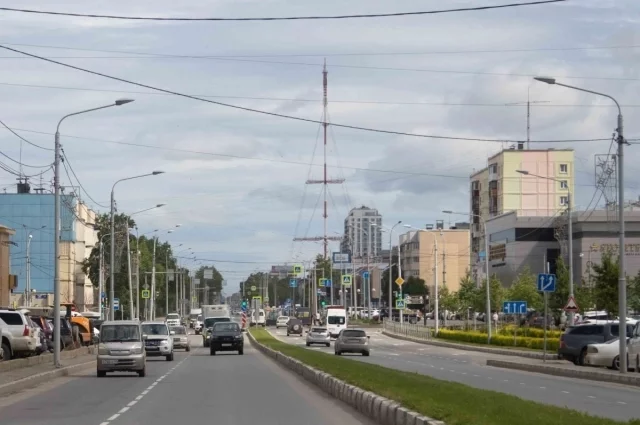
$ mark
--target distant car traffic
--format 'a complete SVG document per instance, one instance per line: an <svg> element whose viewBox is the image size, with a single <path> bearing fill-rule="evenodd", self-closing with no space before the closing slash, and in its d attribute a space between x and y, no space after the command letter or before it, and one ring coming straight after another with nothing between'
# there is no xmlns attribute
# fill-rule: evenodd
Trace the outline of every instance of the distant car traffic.
<svg viewBox="0 0 640 425"><path fill-rule="evenodd" d="M232 322L219 322L214 324L211 334L210 347L210 355L214 355L219 351L238 351L238 355L243 355L244 339L241 329L238 323Z"/></svg>
<svg viewBox="0 0 640 425"><path fill-rule="evenodd" d="M369 343L370 337L366 335L365 330L349 329L345 329L340 332L334 344L334 349L335 355L340 355L343 353L360 353L364 356L370 356Z"/></svg>
<svg viewBox="0 0 640 425"><path fill-rule="evenodd" d="M185 349L188 353L191 349L187 330L185 326L176 326L169 329L175 333L173 339L174 349Z"/></svg>
<svg viewBox="0 0 640 425"><path fill-rule="evenodd" d="M287 324L290 318L287 316L279 316L277 319L276 324L276 328L278 329L281 327L287 327Z"/></svg>

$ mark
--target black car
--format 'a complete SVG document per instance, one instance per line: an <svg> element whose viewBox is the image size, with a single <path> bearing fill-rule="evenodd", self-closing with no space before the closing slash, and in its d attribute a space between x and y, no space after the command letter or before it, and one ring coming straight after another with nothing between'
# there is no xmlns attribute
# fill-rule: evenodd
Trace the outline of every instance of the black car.
<svg viewBox="0 0 640 425"><path fill-rule="evenodd" d="M290 318L287 324L287 337L291 334L299 334L301 337L303 334L303 324L301 320L297 318Z"/></svg>
<svg viewBox="0 0 640 425"><path fill-rule="evenodd" d="M203 324L202 334L203 340L203 347L209 347L210 343L212 330L216 323L220 323L221 322L226 323L231 322L231 318L227 317L210 317L206 318Z"/></svg>
<svg viewBox="0 0 640 425"><path fill-rule="evenodd" d="M243 355L244 339L241 329L238 323L234 322L219 322L214 325L211 333L210 348L210 355L215 355L217 351L238 351L238 355Z"/></svg>

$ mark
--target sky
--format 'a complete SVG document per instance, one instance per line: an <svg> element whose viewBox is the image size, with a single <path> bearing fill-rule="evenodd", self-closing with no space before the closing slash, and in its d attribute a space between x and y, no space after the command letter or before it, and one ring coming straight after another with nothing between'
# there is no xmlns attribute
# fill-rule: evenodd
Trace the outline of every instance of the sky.
<svg viewBox="0 0 640 425"><path fill-rule="evenodd" d="M370 19L240 22L177 22L133 21L40 15L0 11L0 45L130 81L237 106L317 121L322 119L322 66L326 59L328 74L328 119L332 123L406 133L498 140L526 139L526 100L531 99L531 140L610 139L616 127L617 110L608 99L534 81L532 75L552 76L565 83L609 94L622 105L627 139L640 138L640 115L636 98L640 83L640 4L635 0L574 0L561 3L493 10ZM118 211L130 214L164 202L166 206L134 216L141 234L153 231L180 251L190 247L194 258L180 258L187 268L213 264L225 277L229 294L252 272L268 270L271 265L310 260L323 251L318 242L293 242L294 237L319 236L323 234L321 185L304 185L307 179L322 179L322 128L319 124L251 112L160 92L68 68L0 49L0 119L27 141L51 149L57 121L66 114L113 103L118 98L136 99L131 103L66 119L60 128L62 146L76 177L62 173L62 185L82 186L82 200L100 212L107 212L111 189L116 180L160 170L165 174L117 183L115 194ZM469 174L484 167L488 158L511 143L422 138L329 126L327 140L328 178L346 180L328 187L328 233L334 237L343 231L343 220L351 208L363 205L378 209L388 226L400 220L417 227L440 220L465 221L441 214L441 210L469 210ZM62 12L150 17L263 17L392 13L443 9L445 2L434 0L354 0L350 1L212 0L178 3L165 0L65 1L5 0L1 6ZM531 148L575 148L576 174L575 208L587 208L595 192L595 155L609 152L609 140L588 142L532 143ZM35 147L0 129L0 152L8 156L0 161L31 176L43 172L53 161L52 151ZM638 200L639 145L627 146L625 197ZM507 0L447 0L446 8L507 4ZM0 189L13 193L17 177L0 169ZM52 172L42 174L43 187L51 189ZM31 178L32 186L40 184L40 177Z"/></svg>

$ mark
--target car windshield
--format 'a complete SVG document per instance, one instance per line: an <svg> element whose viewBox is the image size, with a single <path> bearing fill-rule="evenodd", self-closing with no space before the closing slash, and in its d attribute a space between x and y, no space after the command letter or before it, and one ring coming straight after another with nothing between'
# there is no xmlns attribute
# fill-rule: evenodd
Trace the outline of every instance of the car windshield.
<svg viewBox="0 0 640 425"><path fill-rule="evenodd" d="M287 316L281 316L276 320L281 321L285 321L289 320L289 317Z"/></svg>
<svg viewBox="0 0 640 425"><path fill-rule="evenodd" d="M140 341L140 336L139 327L136 325L102 325L100 332L100 341L104 343L111 342L125 342Z"/></svg>
<svg viewBox="0 0 640 425"><path fill-rule="evenodd" d="M213 327L216 323L221 322L230 322L230 318L224 317L216 317L214 318L209 318L205 319L204 326L207 328Z"/></svg>
<svg viewBox="0 0 640 425"><path fill-rule="evenodd" d="M203 320L203 316L202 315L198 315L197 318L198 321L202 321Z"/></svg>
<svg viewBox="0 0 640 425"><path fill-rule="evenodd" d="M360 337L366 337L366 333L364 331L360 330L347 330L343 331L343 336L346 337L353 338Z"/></svg>
<svg viewBox="0 0 640 425"><path fill-rule="evenodd" d="M240 329L238 324L237 323L225 322L219 322L214 325L213 330L215 332L240 332Z"/></svg>
<svg viewBox="0 0 640 425"><path fill-rule="evenodd" d="M168 314L166 317L167 320L179 320L179 315L177 314Z"/></svg>
<svg viewBox="0 0 640 425"><path fill-rule="evenodd" d="M341 325L345 324L345 317L341 316L330 316L327 318L327 322L328 324L337 325Z"/></svg>
<svg viewBox="0 0 640 425"><path fill-rule="evenodd" d="M182 326L178 326L180 327L173 327L172 326L171 331L174 331L176 335L184 335L188 332L186 332L186 328Z"/></svg>
<svg viewBox="0 0 640 425"><path fill-rule="evenodd" d="M322 328L316 327L317 328L312 328L311 332L322 333L322 332L326 332L327 330L326 328Z"/></svg>
<svg viewBox="0 0 640 425"><path fill-rule="evenodd" d="M143 334L152 335L168 335L168 329L166 325L162 324L143 324L142 326Z"/></svg>

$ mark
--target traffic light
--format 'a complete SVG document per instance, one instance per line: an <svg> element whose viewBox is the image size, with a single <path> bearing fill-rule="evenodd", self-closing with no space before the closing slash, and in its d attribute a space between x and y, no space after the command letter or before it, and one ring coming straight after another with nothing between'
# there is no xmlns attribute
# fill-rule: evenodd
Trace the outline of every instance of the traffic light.
<svg viewBox="0 0 640 425"><path fill-rule="evenodd" d="M246 308L247 306L247 302L248 301L244 300L242 302L242 308Z"/></svg>
<svg viewBox="0 0 640 425"><path fill-rule="evenodd" d="M326 301L322 300L321 303L321 307L322 307L324 308L326 304Z"/></svg>

